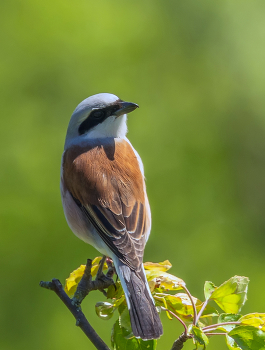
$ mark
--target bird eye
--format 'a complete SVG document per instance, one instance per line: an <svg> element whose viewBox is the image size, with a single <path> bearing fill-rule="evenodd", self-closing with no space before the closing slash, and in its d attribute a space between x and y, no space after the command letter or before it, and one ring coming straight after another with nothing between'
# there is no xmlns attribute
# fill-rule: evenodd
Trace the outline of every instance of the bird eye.
<svg viewBox="0 0 265 350"><path fill-rule="evenodd" d="M93 118L98 119L103 118L105 114L105 112L101 110L98 110L93 113Z"/></svg>

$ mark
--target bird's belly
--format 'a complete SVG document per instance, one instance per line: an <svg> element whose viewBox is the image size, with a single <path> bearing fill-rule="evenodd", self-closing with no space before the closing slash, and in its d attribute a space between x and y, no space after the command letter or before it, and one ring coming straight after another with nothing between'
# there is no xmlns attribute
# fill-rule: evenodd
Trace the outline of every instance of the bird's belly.
<svg viewBox="0 0 265 350"><path fill-rule="evenodd" d="M103 254L108 256L112 255L108 248L96 231L94 227L88 220L77 205L73 199L69 191L65 190L61 185L61 190L62 202L65 216L68 224L73 233L80 239L96 248L99 252Z"/></svg>

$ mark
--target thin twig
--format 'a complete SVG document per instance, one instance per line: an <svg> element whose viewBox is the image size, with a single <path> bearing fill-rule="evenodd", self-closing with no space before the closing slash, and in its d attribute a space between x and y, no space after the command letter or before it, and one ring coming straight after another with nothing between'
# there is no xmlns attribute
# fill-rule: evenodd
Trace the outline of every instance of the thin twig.
<svg viewBox="0 0 265 350"><path fill-rule="evenodd" d="M185 285L182 285L182 288L185 290L189 297L190 298L193 309L194 315L193 324L196 325L197 323L197 312L195 304L192 296L189 291Z"/></svg>
<svg viewBox="0 0 265 350"><path fill-rule="evenodd" d="M183 320L174 313L168 309L162 306L161 305L161 309L168 312L180 322L183 326L185 330L183 334L186 336L187 336L188 330L186 325Z"/></svg>
<svg viewBox="0 0 265 350"><path fill-rule="evenodd" d="M236 321L234 322L227 322L216 324L210 325L205 327L204 326L202 330L204 331L206 330L213 329L211 328L215 329L220 326L231 325L240 325L241 323Z"/></svg>
<svg viewBox="0 0 265 350"><path fill-rule="evenodd" d="M199 319L201 316L207 305L209 299L207 300L203 303L203 306L202 306L200 311L199 312L197 316L197 320L196 325L197 323L199 320Z"/></svg>
<svg viewBox="0 0 265 350"><path fill-rule="evenodd" d="M209 337L209 336L220 335L226 335L226 333L204 333L205 335Z"/></svg>
<svg viewBox="0 0 265 350"><path fill-rule="evenodd" d="M81 310L81 308L73 304L72 300L68 297L63 288L62 285L58 279L53 279L52 282L45 282L41 281L40 286L54 291L57 295L63 302L76 319L76 325L80 327L85 334L98 350L110 350L109 348L99 336L90 324Z"/></svg>

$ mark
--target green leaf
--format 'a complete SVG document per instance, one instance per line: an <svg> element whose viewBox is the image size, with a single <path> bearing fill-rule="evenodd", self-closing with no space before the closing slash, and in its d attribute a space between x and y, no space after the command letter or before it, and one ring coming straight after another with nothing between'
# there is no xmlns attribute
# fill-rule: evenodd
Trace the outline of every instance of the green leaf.
<svg viewBox="0 0 265 350"><path fill-rule="evenodd" d="M210 299L215 301L220 308L227 313L232 313L237 314L241 308L244 304L247 298L247 292L249 280L247 277L238 276L234 276L220 286L216 288L212 294L211 293Z"/></svg>
<svg viewBox="0 0 265 350"><path fill-rule="evenodd" d="M205 335L201 329L195 326L193 326L191 332L194 336L195 341L199 343L201 346L202 344L204 348L209 344L209 340L207 336Z"/></svg>
<svg viewBox="0 0 265 350"><path fill-rule="evenodd" d="M217 323L234 322L238 322L240 318L242 316L238 314L234 314L222 313L221 315L220 313ZM220 329L221 329L227 332L231 332L230 331L237 326L234 324L233 326L233 324L231 325L223 325L217 328Z"/></svg>
<svg viewBox="0 0 265 350"><path fill-rule="evenodd" d="M229 337L230 336L226 335L226 343L229 349L232 350L241 350L241 349L236 343L233 338Z"/></svg>
<svg viewBox="0 0 265 350"><path fill-rule="evenodd" d="M120 320L117 320L114 325L112 330L111 339L111 343L114 350L155 350L157 345L157 341L155 340L151 340L145 341L139 338L140 339L133 337L135 336L129 337L131 333L124 328L120 326L119 321Z"/></svg>
<svg viewBox="0 0 265 350"><path fill-rule="evenodd" d="M206 281L204 285L204 291L205 299L208 300L211 296L211 295L213 292L217 287L212 283L214 282Z"/></svg>
<svg viewBox="0 0 265 350"><path fill-rule="evenodd" d="M265 331L265 314L263 313L251 313L253 314L248 314L240 318L239 322L240 321L242 325L247 325L255 327L263 331Z"/></svg>
<svg viewBox="0 0 265 350"><path fill-rule="evenodd" d="M126 308L121 314L119 318L119 322L120 326L131 332L132 332L131 327L130 317L128 308Z"/></svg>
<svg viewBox="0 0 265 350"><path fill-rule="evenodd" d="M127 304L125 299L124 297L124 301L118 306L118 311L120 315L121 315L124 310L127 309Z"/></svg>
<svg viewBox="0 0 265 350"><path fill-rule="evenodd" d="M231 337L232 337L242 350L265 350L265 332L255 327L251 326L237 326L239 327L235 327L232 331L227 334Z"/></svg>
<svg viewBox="0 0 265 350"><path fill-rule="evenodd" d="M124 296L124 292L120 282L118 282L114 284L116 285L110 285L107 290L107 298L110 299L119 299L123 294Z"/></svg>
<svg viewBox="0 0 265 350"><path fill-rule="evenodd" d="M237 314L231 314L227 313L223 313L219 315L218 319L218 323L231 322L237 322L242 316L243 315Z"/></svg>

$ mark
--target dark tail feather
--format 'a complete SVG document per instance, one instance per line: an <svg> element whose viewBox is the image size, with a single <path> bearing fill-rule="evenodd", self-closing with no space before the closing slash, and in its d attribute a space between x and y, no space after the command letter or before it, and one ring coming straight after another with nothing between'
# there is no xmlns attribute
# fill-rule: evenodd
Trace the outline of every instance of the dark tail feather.
<svg viewBox="0 0 265 350"><path fill-rule="evenodd" d="M125 282L128 291L125 291L127 303L128 303L131 323L132 330L134 335L143 339L155 339L160 337L163 333L162 325L158 314L153 301L146 279L143 268L138 272L133 271L129 267L122 264L119 266L120 274L123 276L120 276L121 282Z"/></svg>

